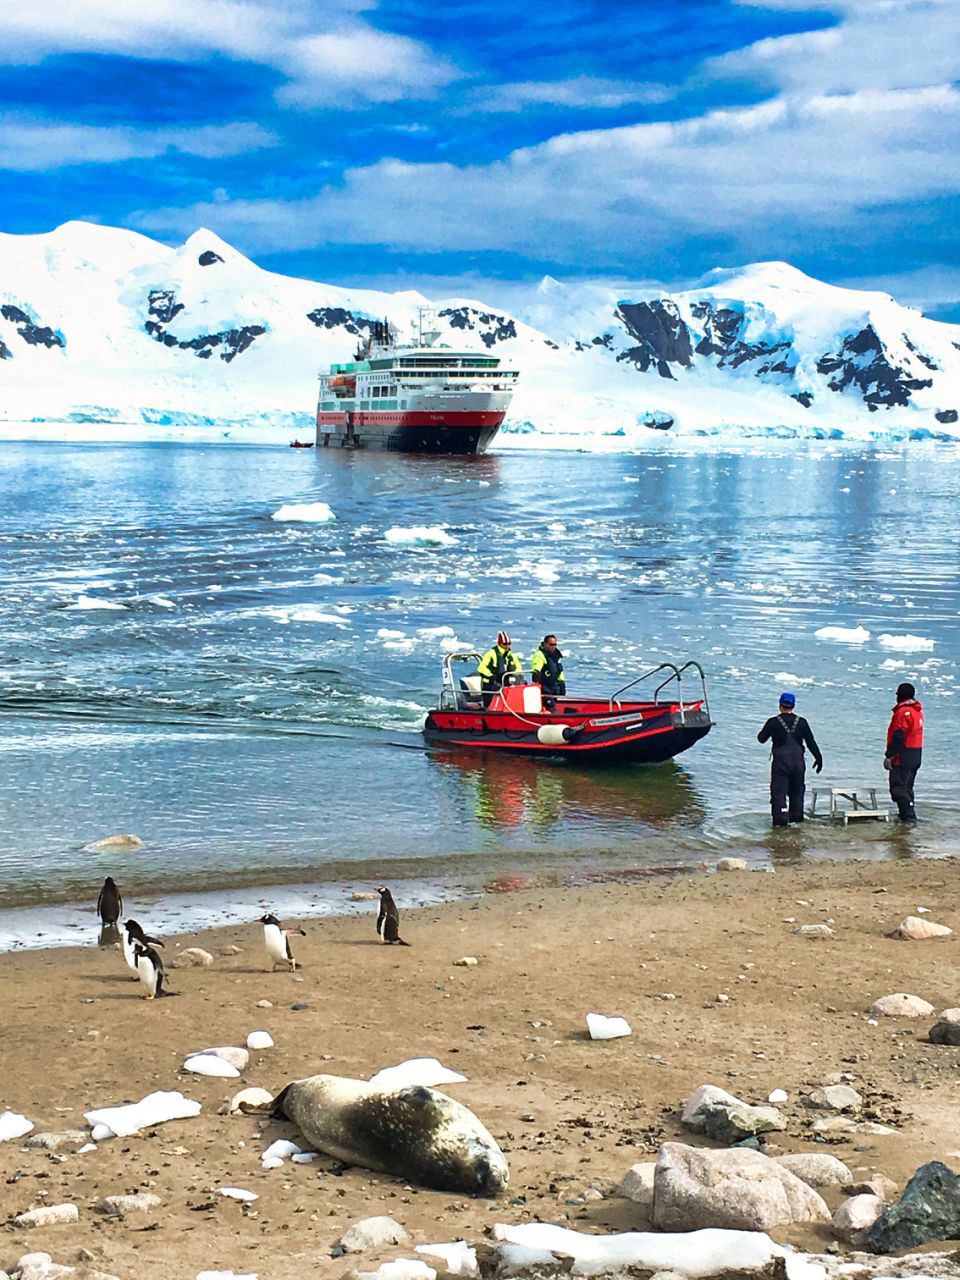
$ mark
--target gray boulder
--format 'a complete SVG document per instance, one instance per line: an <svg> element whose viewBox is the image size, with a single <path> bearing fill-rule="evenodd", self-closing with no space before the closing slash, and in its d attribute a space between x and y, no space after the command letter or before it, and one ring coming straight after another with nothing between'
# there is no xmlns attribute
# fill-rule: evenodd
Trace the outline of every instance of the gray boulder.
<svg viewBox="0 0 960 1280"><path fill-rule="evenodd" d="M938 1022L931 1028L928 1039L931 1043L943 1045L960 1045L960 1008L943 1010Z"/></svg>
<svg viewBox="0 0 960 1280"><path fill-rule="evenodd" d="M404 1228L392 1218L384 1215L359 1220L351 1225L341 1236L340 1244L346 1252L361 1252L377 1249L387 1245L396 1245L406 1243L409 1237Z"/></svg>
<svg viewBox="0 0 960 1280"><path fill-rule="evenodd" d="M663 1231L688 1231L712 1227L763 1232L792 1222L828 1221L831 1216L822 1198L808 1185L777 1162L759 1152L746 1149L705 1150L678 1143L662 1144L655 1170L654 1224Z"/></svg>
<svg viewBox="0 0 960 1280"><path fill-rule="evenodd" d="M837 1186L842 1187L848 1186L852 1179L851 1171L842 1161L831 1155L815 1153L798 1153L775 1157L776 1163L787 1169L809 1186L816 1188Z"/></svg>
<svg viewBox="0 0 960 1280"><path fill-rule="evenodd" d="M804 1097L804 1102L807 1106L819 1109L838 1111L843 1111L859 1107L863 1101L862 1096L854 1089L849 1086L841 1084L835 1084L813 1090Z"/></svg>
<svg viewBox="0 0 960 1280"><path fill-rule="evenodd" d="M632 1201L640 1205L647 1214L652 1215L653 1209L656 1161L633 1164L615 1189L615 1195Z"/></svg>
<svg viewBox="0 0 960 1280"><path fill-rule="evenodd" d="M753 1106L712 1085L704 1085L695 1090L685 1102L680 1121L689 1129L730 1145L765 1132L783 1131L787 1128L785 1119L775 1107L769 1105Z"/></svg>
<svg viewBox="0 0 960 1280"><path fill-rule="evenodd" d="M877 1219L866 1235L866 1246L875 1253L886 1254L930 1242L960 1238L960 1178L940 1161L932 1161L920 1167L909 1180L898 1202L885 1210Z"/></svg>

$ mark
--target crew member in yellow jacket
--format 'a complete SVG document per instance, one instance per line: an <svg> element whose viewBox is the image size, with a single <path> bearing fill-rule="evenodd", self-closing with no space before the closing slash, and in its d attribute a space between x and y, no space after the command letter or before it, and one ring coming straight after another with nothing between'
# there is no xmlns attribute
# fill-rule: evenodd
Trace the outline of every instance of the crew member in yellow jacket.
<svg viewBox="0 0 960 1280"><path fill-rule="evenodd" d="M504 678L507 674L522 671L522 660L512 651L510 636L504 631L499 631L495 645L483 655L477 667L477 672L481 678L481 688L483 692L485 704L489 704L491 696L502 687Z"/></svg>

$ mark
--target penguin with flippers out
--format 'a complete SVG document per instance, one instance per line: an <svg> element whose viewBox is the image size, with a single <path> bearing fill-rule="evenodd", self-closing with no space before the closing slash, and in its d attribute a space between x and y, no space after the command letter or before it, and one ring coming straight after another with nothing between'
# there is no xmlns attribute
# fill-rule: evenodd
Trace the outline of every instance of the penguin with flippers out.
<svg viewBox="0 0 960 1280"><path fill-rule="evenodd" d="M121 931L121 938L124 958L132 973L134 980L139 980L140 976L135 949L137 943L146 946L150 945L163 948L164 944L160 939L146 935L139 923L133 919L129 919L124 922Z"/></svg>
<svg viewBox="0 0 960 1280"><path fill-rule="evenodd" d="M391 944L396 943L403 946L411 945L401 938L399 932L399 911L389 889L382 886L378 890L380 897L380 906L377 921L377 932L384 944Z"/></svg>
<svg viewBox="0 0 960 1280"><path fill-rule="evenodd" d="M292 952L289 939L291 935L307 936L303 928L285 928L273 914L265 914L259 921L263 926L265 948L273 966L284 964L288 966L291 972L296 971L297 963Z"/></svg>

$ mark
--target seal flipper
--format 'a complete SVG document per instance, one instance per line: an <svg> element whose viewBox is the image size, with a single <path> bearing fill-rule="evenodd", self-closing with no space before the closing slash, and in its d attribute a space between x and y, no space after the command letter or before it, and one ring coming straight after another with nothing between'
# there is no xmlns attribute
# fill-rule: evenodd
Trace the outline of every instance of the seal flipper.
<svg viewBox="0 0 960 1280"><path fill-rule="evenodd" d="M284 1108L285 1099L294 1081L286 1086L274 1097L270 1103L265 1104L263 1109L266 1114L275 1119L279 1118L290 1119Z"/></svg>

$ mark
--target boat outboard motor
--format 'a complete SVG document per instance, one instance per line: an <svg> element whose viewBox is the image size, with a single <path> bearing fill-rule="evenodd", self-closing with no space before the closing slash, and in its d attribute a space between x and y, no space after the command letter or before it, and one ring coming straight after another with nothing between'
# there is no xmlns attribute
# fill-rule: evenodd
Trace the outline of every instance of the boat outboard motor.
<svg viewBox="0 0 960 1280"><path fill-rule="evenodd" d="M575 726L555 724L541 725L537 731L537 737L539 742L545 745L563 745L571 742L580 733L582 726Z"/></svg>

